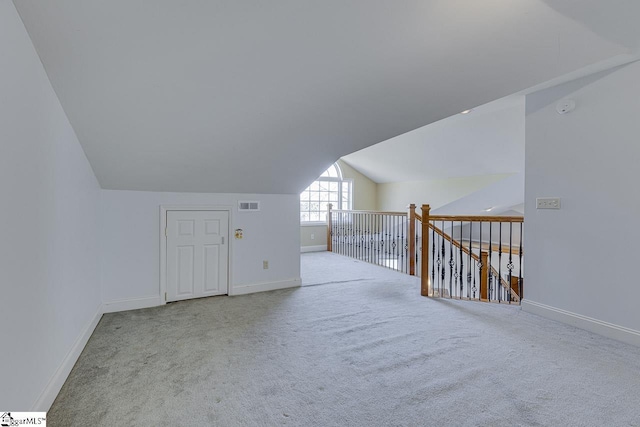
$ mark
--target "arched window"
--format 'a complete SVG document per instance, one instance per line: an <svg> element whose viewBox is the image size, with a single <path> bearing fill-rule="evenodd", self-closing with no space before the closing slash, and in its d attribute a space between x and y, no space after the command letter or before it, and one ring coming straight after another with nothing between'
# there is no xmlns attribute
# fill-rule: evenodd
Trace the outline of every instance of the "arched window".
<svg viewBox="0 0 640 427"><path fill-rule="evenodd" d="M334 163L315 181L306 189L300 194L300 217L301 223L326 222L327 206L330 202L333 206L333 209L347 210L351 208L352 181L343 179L341 171L338 165Z"/></svg>

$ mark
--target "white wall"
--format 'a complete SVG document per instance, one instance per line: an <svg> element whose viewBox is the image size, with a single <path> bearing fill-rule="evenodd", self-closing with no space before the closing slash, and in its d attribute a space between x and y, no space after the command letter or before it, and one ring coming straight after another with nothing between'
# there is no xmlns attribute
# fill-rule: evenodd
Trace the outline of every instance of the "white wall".
<svg viewBox="0 0 640 427"><path fill-rule="evenodd" d="M463 197L432 210L432 214L463 215L487 215L487 208L492 207L491 215L502 215L504 212L521 210L513 213L520 216L524 214L524 154L523 159L522 171L486 186ZM524 141L524 131L522 138Z"/></svg>
<svg viewBox="0 0 640 427"><path fill-rule="evenodd" d="M104 303L117 308L133 308L157 304L160 297L160 254L160 205L209 205L232 206L230 227L231 259L230 271L231 291L237 293L247 291L246 286L262 284L266 287L293 286L300 283L299 242L299 195L267 195L175 193L102 190L101 242L103 247L102 268L102 286ZM260 200L261 212L237 212L237 200ZM233 231L236 227L244 230L244 238L240 240L233 239ZM263 270L263 260L269 260L269 270ZM259 287L254 290L264 290Z"/></svg>
<svg viewBox="0 0 640 427"><path fill-rule="evenodd" d="M4 410L25 411L33 409L47 410L84 344L83 339L99 319L101 302L99 277L98 218L100 190L95 177L50 83L12 2L0 1L0 198L3 202L0 212L0 302L0 336L4 345L0 358L0 405Z"/></svg>
<svg viewBox="0 0 640 427"><path fill-rule="evenodd" d="M300 225L300 244L302 252L307 252L324 251L327 247L327 225Z"/></svg>
<svg viewBox="0 0 640 427"><path fill-rule="evenodd" d="M640 62L536 93L527 97L526 134L525 234L526 292L525 309L621 339L640 344L640 288L637 275L638 243L640 239L640 197L638 193L640 148ZM556 195L562 198L562 210L535 210L535 198ZM566 98L576 100L577 108L569 114L559 115L555 110L556 101Z"/></svg>
<svg viewBox="0 0 640 427"><path fill-rule="evenodd" d="M432 209L436 209L470 194L494 183L508 178L509 174L489 175L451 178L426 181L414 181L387 183L378 183L378 210L385 211L405 211L408 205L413 203L419 206L423 204L429 204Z"/></svg>
<svg viewBox="0 0 640 427"><path fill-rule="evenodd" d="M353 181L352 209L357 210L375 210L377 206L377 188L378 184L352 167L342 160L338 160L337 162L341 170L344 179L349 179Z"/></svg>

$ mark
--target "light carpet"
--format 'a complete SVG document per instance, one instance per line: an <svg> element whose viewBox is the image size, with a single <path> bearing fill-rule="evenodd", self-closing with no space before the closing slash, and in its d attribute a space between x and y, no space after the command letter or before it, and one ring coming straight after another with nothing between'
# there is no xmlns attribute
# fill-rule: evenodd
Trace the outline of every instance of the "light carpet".
<svg viewBox="0 0 640 427"><path fill-rule="evenodd" d="M303 254L302 265L304 287L235 297L217 297L175 303L168 306L104 315L48 415L49 426L281 426L640 426L640 360L638 348L532 315L514 307L472 302L430 299L419 296L419 279L333 254Z"/></svg>

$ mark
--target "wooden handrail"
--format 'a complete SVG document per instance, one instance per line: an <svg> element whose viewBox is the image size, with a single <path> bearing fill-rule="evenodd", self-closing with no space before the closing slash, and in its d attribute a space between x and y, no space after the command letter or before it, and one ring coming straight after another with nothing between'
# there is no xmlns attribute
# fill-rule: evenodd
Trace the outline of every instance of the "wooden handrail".
<svg viewBox="0 0 640 427"><path fill-rule="evenodd" d="M360 213L373 214L386 215L407 216L407 212L385 211L360 210L337 210L333 209L332 212L349 213Z"/></svg>
<svg viewBox="0 0 640 427"><path fill-rule="evenodd" d="M524 216L473 216L451 215L429 215L429 221L461 222L502 222L507 223L511 222L516 223L524 223ZM349 213L360 213L373 214L386 215L407 216L407 212L391 211L359 210L340 210L332 209L332 212ZM416 212L415 217L418 221L422 222L422 216Z"/></svg>
<svg viewBox="0 0 640 427"><path fill-rule="evenodd" d="M524 223L524 216L471 216L449 215L430 215L429 218L430 221L461 222L505 222Z"/></svg>
<svg viewBox="0 0 640 427"><path fill-rule="evenodd" d="M474 253L469 251L468 247L465 246L460 243L441 230L437 227L430 223L429 228L433 230L442 237L446 240L451 243L455 246L462 249L467 255L471 255L472 258L477 261L480 261L480 258Z"/></svg>
<svg viewBox="0 0 640 427"><path fill-rule="evenodd" d="M513 255L520 255L520 250L518 246L511 246L511 250L509 250L509 243L504 243L501 245L498 243L493 243L492 241L491 246L492 252L510 253ZM479 250L482 242L482 248L485 249L489 247L489 243L487 242L471 241L471 247ZM464 239L460 241L463 242L467 247L470 240ZM502 246L502 251L499 247Z"/></svg>

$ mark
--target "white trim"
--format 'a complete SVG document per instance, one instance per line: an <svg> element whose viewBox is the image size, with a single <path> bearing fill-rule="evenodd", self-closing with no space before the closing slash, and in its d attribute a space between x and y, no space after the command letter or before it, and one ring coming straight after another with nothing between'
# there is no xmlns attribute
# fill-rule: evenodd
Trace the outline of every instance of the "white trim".
<svg viewBox="0 0 640 427"><path fill-rule="evenodd" d="M241 285L237 285L233 287L233 295L240 295L281 289L297 287L301 287L301 278L294 278L288 280L273 282L267 282L251 284Z"/></svg>
<svg viewBox="0 0 640 427"><path fill-rule="evenodd" d="M301 246L300 251L301 253L316 252L320 252L327 251L327 246L325 243L325 245L305 246Z"/></svg>
<svg viewBox="0 0 640 427"><path fill-rule="evenodd" d="M56 398L89 339L97 326L103 314L103 306L99 305L94 316L90 322L81 332L62 362L48 382L44 389L38 397L30 410L34 412L48 411Z"/></svg>
<svg viewBox="0 0 640 427"><path fill-rule="evenodd" d="M302 227L322 227L327 228L327 222L317 221L308 221L304 222L301 222L300 225Z"/></svg>
<svg viewBox="0 0 640 427"><path fill-rule="evenodd" d="M148 297L124 299L105 302L103 312L106 313L110 313L131 310L146 308L164 305L164 301L161 300L160 296L151 296L153 297Z"/></svg>
<svg viewBox="0 0 640 427"><path fill-rule="evenodd" d="M231 237L231 232L233 221L233 207L228 205L160 205L160 228L159 232L160 240L160 272L159 296L161 304L166 304L165 296L166 290L166 259L167 241L165 231L167 224L167 211L227 211L229 217L227 242L228 240L227 285L227 294L231 296L233 279L232 276L232 269L233 239Z"/></svg>
<svg viewBox="0 0 640 427"><path fill-rule="evenodd" d="M634 345L640 346L640 331L635 330L578 314L536 302L525 299L522 302L522 309L527 312L564 323L617 340Z"/></svg>
<svg viewBox="0 0 640 427"><path fill-rule="evenodd" d="M352 178L343 178L339 167L336 162L335 164L340 172L340 178L324 177L320 176L304 190L300 194L310 190L309 189L312 184L316 182L338 182L338 200L336 205L335 203L333 209L340 210L351 210L354 205L353 197L354 197L353 191L354 181ZM344 207L342 202L343 196L342 183L348 183L348 205ZM324 224L325 226L327 221L304 221L300 221L301 226L308 224L312 226ZM306 212L311 213L311 210L303 211L300 212ZM301 199L299 203L303 203Z"/></svg>
<svg viewBox="0 0 640 427"><path fill-rule="evenodd" d="M348 205L346 208L342 207L343 210L352 210L354 205L354 190L353 192L354 186L354 180L351 178L341 180L344 182L348 182L349 184L349 196ZM342 199L342 194L341 197ZM341 199L340 202L341 204Z"/></svg>
<svg viewBox="0 0 640 427"><path fill-rule="evenodd" d="M331 165L324 171L322 173L316 180L332 180L339 181L343 179L343 174L341 169L337 161ZM325 176L323 176L324 173L329 171L332 167L335 167L338 175L337 177Z"/></svg>

